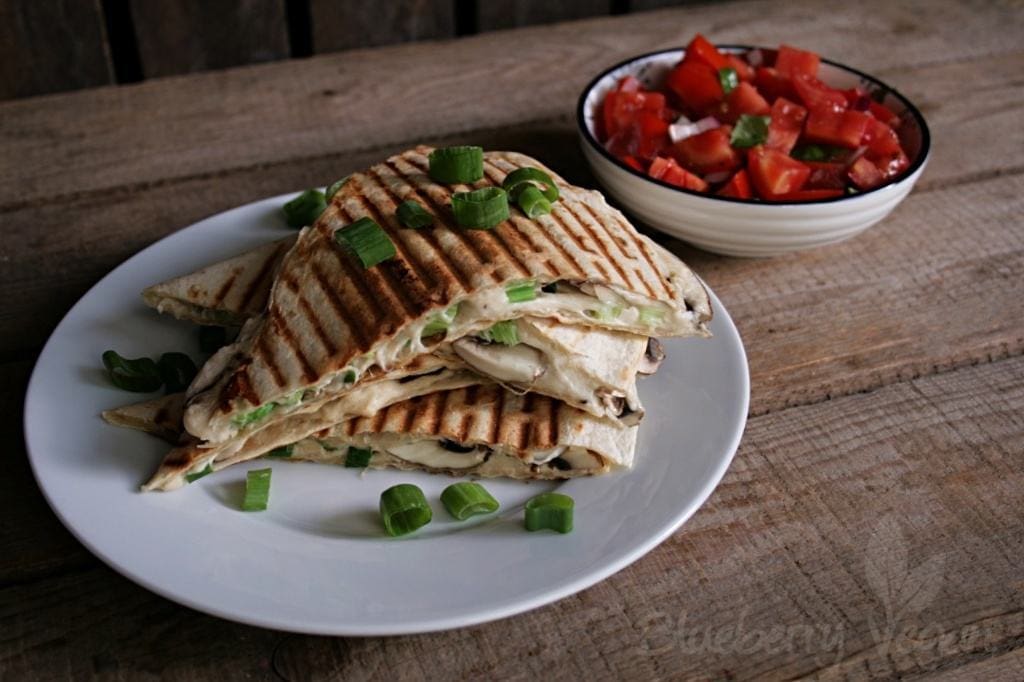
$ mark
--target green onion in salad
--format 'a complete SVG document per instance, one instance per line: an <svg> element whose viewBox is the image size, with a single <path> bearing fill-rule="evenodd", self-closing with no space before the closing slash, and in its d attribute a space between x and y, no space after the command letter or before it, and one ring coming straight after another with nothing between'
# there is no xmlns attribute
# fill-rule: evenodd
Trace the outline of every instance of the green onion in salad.
<svg viewBox="0 0 1024 682"><path fill-rule="evenodd" d="M718 79L724 94L727 95L735 89L739 83L738 73L733 67L723 67L718 70Z"/></svg>
<svg viewBox="0 0 1024 682"><path fill-rule="evenodd" d="M734 126L730 138L730 144L737 148L749 148L764 143L767 138L770 116L761 116L742 114Z"/></svg>

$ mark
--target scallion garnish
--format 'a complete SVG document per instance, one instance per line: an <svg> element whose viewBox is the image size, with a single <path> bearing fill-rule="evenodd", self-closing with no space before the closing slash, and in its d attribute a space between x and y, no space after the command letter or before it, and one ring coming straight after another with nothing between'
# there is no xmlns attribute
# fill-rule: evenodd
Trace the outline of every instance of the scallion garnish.
<svg viewBox="0 0 1024 682"><path fill-rule="evenodd" d="M330 186L326 188L325 197L328 201L343 187L348 180L350 176L346 176L331 184Z"/></svg>
<svg viewBox="0 0 1024 682"><path fill-rule="evenodd" d="M553 203L559 199L559 191L552 178L545 172L535 167L525 167L516 169L508 174L503 181L502 188L514 196L522 189L520 186L524 184L538 186L547 200Z"/></svg>
<svg viewBox="0 0 1024 682"><path fill-rule="evenodd" d="M366 468L371 460L373 452L368 448L358 448L350 446L347 451L344 466L347 468Z"/></svg>
<svg viewBox="0 0 1024 682"><path fill-rule="evenodd" d="M348 248L361 262L364 268L369 268L394 257L397 253L394 245L384 230L374 221L366 216L335 232L335 240L340 244Z"/></svg>
<svg viewBox="0 0 1024 682"><path fill-rule="evenodd" d="M344 372L342 377L343 383L348 384L354 383L357 377L357 373L353 370L348 370Z"/></svg>
<svg viewBox="0 0 1024 682"><path fill-rule="evenodd" d="M530 499L525 505L525 526L528 531L548 529L563 533L569 533L573 528L573 518L574 502L572 498L566 495L557 493L543 493Z"/></svg>
<svg viewBox="0 0 1024 682"><path fill-rule="evenodd" d="M452 207L455 219L460 226L473 229L491 229L509 218L508 194L499 187L485 187L474 191L457 193L452 195Z"/></svg>
<svg viewBox="0 0 1024 682"><path fill-rule="evenodd" d="M718 79L724 94L727 95L738 86L739 80L737 71L731 67L723 67L718 70Z"/></svg>
<svg viewBox="0 0 1024 682"><path fill-rule="evenodd" d="M522 189L517 191L516 198L516 203L522 211L528 218L533 219L551 212L552 208L551 203L538 188L532 185L524 186L521 185Z"/></svg>
<svg viewBox="0 0 1024 682"><path fill-rule="evenodd" d="M184 391L191 383L198 371L196 365L187 354L176 352L169 352L162 355L157 363L167 394Z"/></svg>
<svg viewBox="0 0 1024 682"><path fill-rule="evenodd" d="M134 359L128 359L121 356L115 351L108 350L102 354L102 361L107 370L110 380L116 387L133 392L152 392L158 390L163 383L158 365L151 358L145 357Z"/></svg>
<svg viewBox="0 0 1024 682"><path fill-rule="evenodd" d="M198 472L185 474L185 477L188 483L191 483L213 472L212 465L208 463L203 469Z"/></svg>
<svg viewBox="0 0 1024 682"><path fill-rule="evenodd" d="M214 353L226 344L227 338L227 333L225 327L213 326L201 326L198 333L200 350L205 353Z"/></svg>
<svg viewBox="0 0 1024 682"><path fill-rule="evenodd" d="M421 489L411 484L398 484L382 492L380 499L380 512L384 527L387 534L394 537L405 535L414 531L430 522L432 518L432 511Z"/></svg>
<svg viewBox="0 0 1024 682"><path fill-rule="evenodd" d="M730 144L737 148L749 148L764 143L767 138L770 116L761 116L742 114L734 126L730 138Z"/></svg>
<svg viewBox="0 0 1024 682"><path fill-rule="evenodd" d="M270 414L278 406L273 401L248 412L237 415L231 418L232 423L239 427L244 427L262 420Z"/></svg>
<svg viewBox="0 0 1024 682"><path fill-rule="evenodd" d="M282 458L288 458L292 457L294 450L294 443L275 448L266 454L267 457Z"/></svg>
<svg viewBox="0 0 1024 682"><path fill-rule="evenodd" d="M483 176L483 148L476 146L455 146L433 150L428 157L429 166L428 173L433 180L444 184L471 183L480 180Z"/></svg>
<svg viewBox="0 0 1024 682"><path fill-rule="evenodd" d="M516 345L520 342L519 340L516 322L513 320L504 320L496 323L489 328L478 335L483 341L498 343L509 346Z"/></svg>
<svg viewBox="0 0 1024 682"><path fill-rule="evenodd" d="M439 498L447 511L456 519L462 521L474 515L491 513L499 509L499 504L495 498L477 482L458 482L446 487Z"/></svg>
<svg viewBox="0 0 1024 682"><path fill-rule="evenodd" d="M459 306L458 304L454 304L443 311L435 314L431 317L421 331L421 338L426 338L445 331L449 328L457 315Z"/></svg>
<svg viewBox="0 0 1024 682"><path fill-rule="evenodd" d="M534 300L537 296L537 285L533 280L509 285L506 289L507 300L512 303L523 302Z"/></svg>
<svg viewBox="0 0 1024 682"><path fill-rule="evenodd" d="M242 511L263 511L267 509L269 497L272 471L270 468L247 471L245 495L241 507Z"/></svg>
<svg viewBox="0 0 1024 682"><path fill-rule="evenodd" d="M428 212L417 202L411 200L404 202L397 207L396 212L396 217L403 226L412 229L420 229L431 225L434 219L432 215Z"/></svg>
<svg viewBox="0 0 1024 682"><path fill-rule="evenodd" d="M654 326L659 324L664 320L665 311L662 309L650 306L643 306L639 309L638 318L640 323L645 325Z"/></svg>
<svg viewBox="0 0 1024 682"><path fill-rule="evenodd" d="M300 228L314 223L327 206L324 193L314 189L310 189L303 192L285 204L283 210L288 227Z"/></svg>

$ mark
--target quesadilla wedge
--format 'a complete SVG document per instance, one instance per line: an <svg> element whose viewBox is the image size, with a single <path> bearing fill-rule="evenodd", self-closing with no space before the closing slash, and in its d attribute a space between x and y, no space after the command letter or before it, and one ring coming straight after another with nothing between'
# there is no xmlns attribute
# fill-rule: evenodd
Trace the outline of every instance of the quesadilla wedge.
<svg viewBox="0 0 1024 682"><path fill-rule="evenodd" d="M471 188L465 185L440 185L427 175L429 148L419 147L350 177L314 226L303 231L280 265L266 308L253 332L233 347L233 356L218 381L189 399L184 425L192 435L213 443L227 442L247 429L350 391L373 369L387 371L443 344L483 332L496 323L529 316L647 336L706 335L712 309L700 281L679 261L632 228L621 214L608 206L600 194L569 186L552 174L562 194L551 213L532 220L518 212L492 230L468 230L455 225L448 208L452 193ZM335 241L335 233L363 216L375 219L396 249L396 256L369 268ZM499 185L506 174L520 167L544 167L528 157L511 153L489 153L485 160L485 177L473 187ZM393 216L398 203L414 199L434 215L434 226L417 230L402 228Z"/></svg>
<svg viewBox="0 0 1024 682"><path fill-rule="evenodd" d="M185 393L175 393L150 400L104 411L101 418L113 425L142 431L158 437L173 444L178 443L183 433L182 419L184 410Z"/></svg>

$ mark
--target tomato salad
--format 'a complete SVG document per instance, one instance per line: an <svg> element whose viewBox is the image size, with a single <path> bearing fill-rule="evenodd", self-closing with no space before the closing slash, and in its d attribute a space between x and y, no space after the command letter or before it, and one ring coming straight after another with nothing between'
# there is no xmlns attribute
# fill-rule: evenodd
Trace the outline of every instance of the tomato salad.
<svg viewBox="0 0 1024 682"><path fill-rule="evenodd" d="M839 197L884 185L906 170L910 163L899 138L900 118L861 89L836 90L818 79L819 55L783 44L777 51L752 50L744 54L723 53L698 33L686 48L683 60L670 71L663 91L646 90L634 76L626 76L604 98L598 118L598 139L612 155L636 170L676 186L703 193L737 199L798 202Z"/></svg>

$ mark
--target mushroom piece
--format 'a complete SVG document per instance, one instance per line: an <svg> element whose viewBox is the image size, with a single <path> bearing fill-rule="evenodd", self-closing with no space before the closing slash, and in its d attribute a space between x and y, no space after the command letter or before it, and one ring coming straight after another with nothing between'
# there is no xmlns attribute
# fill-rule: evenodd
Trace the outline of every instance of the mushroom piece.
<svg viewBox="0 0 1024 682"><path fill-rule="evenodd" d="M607 389L601 388L596 391L596 395L609 411L625 426L633 426L640 423L643 416L643 411L634 409L628 402L625 396Z"/></svg>
<svg viewBox="0 0 1024 682"><path fill-rule="evenodd" d="M464 337L452 343L452 348L458 356L474 369L501 382L529 385L545 372L546 367L542 353L536 349L524 344L510 346L484 343L472 337Z"/></svg>
<svg viewBox="0 0 1024 682"><path fill-rule="evenodd" d="M657 338L650 337L648 341L646 352L637 369L638 373L646 375L654 374L658 369L666 356L662 346Z"/></svg>

